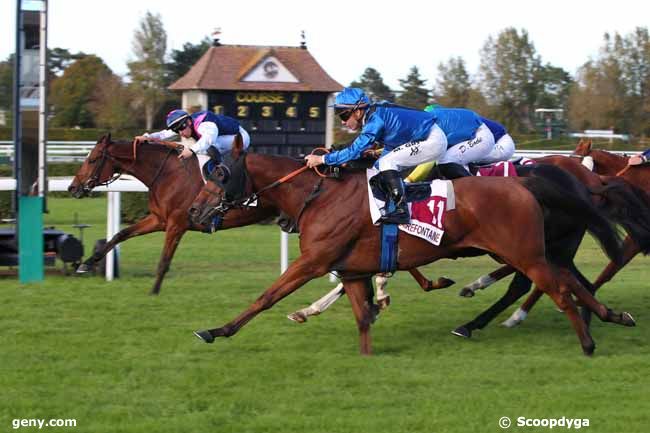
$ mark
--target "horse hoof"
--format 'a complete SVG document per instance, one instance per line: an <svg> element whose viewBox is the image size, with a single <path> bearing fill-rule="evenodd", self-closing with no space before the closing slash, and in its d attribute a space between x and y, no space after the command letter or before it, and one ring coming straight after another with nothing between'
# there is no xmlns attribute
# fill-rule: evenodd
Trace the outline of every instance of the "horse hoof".
<svg viewBox="0 0 650 433"><path fill-rule="evenodd" d="M377 301L377 305L378 305L380 310L384 310L387 309L390 304L391 300L390 296L386 296L385 298L379 299Z"/></svg>
<svg viewBox="0 0 650 433"><path fill-rule="evenodd" d="M591 344L586 346L582 346L584 355L589 357L593 356L595 350L595 346L596 347L594 343Z"/></svg>
<svg viewBox="0 0 650 433"><path fill-rule="evenodd" d="M209 331L205 330L206 331L196 331L195 330L194 335L206 343L213 343L215 339Z"/></svg>
<svg viewBox="0 0 650 433"><path fill-rule="evenodd" d="M288 319L294 322L299 323L305 323L307 320L307 316L303 313L301 311L297 311L288 315L287 316Z"/></svg>
<svg viewBox="0 0 650 433"><path fill-rule="evenodd" d="M438 279L437 284L439 289L441 289L449 287L455 284L455 281L449 278L443 276Z"/></svg>
<svg viewBox="0 0 650 433"><path fill-rule="evenodd" d="M621 315L621 323L625 326L632 327L636 326L636 323L634 319L630 313L626 312L622 312Z"/></svg>
<svg viewBox="0 0 650 433"><path fill-rule="evenodd" d="M454 335L465 338L470 338L472 334L472 331L468 328L464 326L460 326L450 332Z"/></svg>
<svg viewBox="0 0 650 433"><path fill-rule="evenodd" d="M83 274L87 273L91 271L91 269L87 264L83 263L77 267L77 268L75 272L77 274Z"/></svg>
<svg viewBox="0 0 650 433"><path fill-rule="evenodd" d="M475 296L475 292L471 289L467 287L465 287L461 289L458 296L470 298Z"/></svg>

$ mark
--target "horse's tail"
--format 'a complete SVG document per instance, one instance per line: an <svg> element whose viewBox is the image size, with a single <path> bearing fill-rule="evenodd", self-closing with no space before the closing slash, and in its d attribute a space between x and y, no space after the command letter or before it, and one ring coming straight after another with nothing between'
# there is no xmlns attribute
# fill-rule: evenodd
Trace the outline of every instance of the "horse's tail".
<svg viewBox="0 0 650 433"><path fill-rule="evenodd" d="M538 165L523 181L523 185L533 194L542 207L548 209L551 213L560 211L578 225L582 225L585 229L595 237L609 258L616 263L622 263L622 235L614 223L610 220L605 212L594 205L591 199L591 191L571 174L560 168L550 165Z"/></svg>
<svg viewBox="0 0 650 433"><path fill-rule="evenodd" d="M624 227L629 236L635 241L645 255L650 254L650 196L640 189L621 178L613 177L603 177L603 186L594 188L591 188L591 192L601 198L602 204L601 206L612 220Z"/></svg>

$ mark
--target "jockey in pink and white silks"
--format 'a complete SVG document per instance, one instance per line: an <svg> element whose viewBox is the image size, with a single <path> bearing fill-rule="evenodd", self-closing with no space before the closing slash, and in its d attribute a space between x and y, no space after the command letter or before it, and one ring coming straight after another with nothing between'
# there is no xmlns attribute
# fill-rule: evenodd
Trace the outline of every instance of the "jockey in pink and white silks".
<svg viewBox="0 0 650 433"><path fill-rule="evenodd" d="M135 139L144 140L148 139L159 140L168 140L178 135L184 138L192 138L196 141L190 146L183 149L179 156L182 160L188 158L195 154L208 154L214 162L220 162L222 155L230 151L235 137L237 133L241 134L245 150L250 146L250 137L247 131L240 125L238 121L230 117L213 113L209 111L200 111L191 115L180 109L170 111L166 118L167 129L137 137Z"/></svg>
<svg viewBox="0 0 650 433"><path fill-rule="evenodd" d="M336 96L334 108L344 125L351 130L360 130L360 134L352 144L347 148L324 155L309 155L305 158L309 167L314 167L322 164L331 165L340 165L360 157L363 151L368 149L376 142L382 143L384 149L375 166L380 172L380 182L389 199L395 204L395 210L384 209L381 222L399 224L408 223L410 218L408 208L404 198L404 185L398 170L413 167L426 162L444 160L464 165L487 156L494 147L493 135L477 114L472 111L464 109L447 109L434 112L426 112L383 102L373 104L360 88L346 88Z"/></svg>

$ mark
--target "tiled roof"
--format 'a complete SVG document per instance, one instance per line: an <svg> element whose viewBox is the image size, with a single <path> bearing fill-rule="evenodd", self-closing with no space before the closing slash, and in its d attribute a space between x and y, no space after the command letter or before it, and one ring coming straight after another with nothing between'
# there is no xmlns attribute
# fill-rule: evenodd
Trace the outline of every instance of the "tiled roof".
<svg viewBox="0 0 650 433"><path fill-rule="evenodd" d="M339 92L343 87L328 75L309 52L308 50L298 47L264 46L222 45L212 46L186 74L170 86L170 90L189 90L193 89L208 90L242 90ZM239 81L261 61L268 56L274 56L298 79L299 83L275 82L245 82Z"/></svg>

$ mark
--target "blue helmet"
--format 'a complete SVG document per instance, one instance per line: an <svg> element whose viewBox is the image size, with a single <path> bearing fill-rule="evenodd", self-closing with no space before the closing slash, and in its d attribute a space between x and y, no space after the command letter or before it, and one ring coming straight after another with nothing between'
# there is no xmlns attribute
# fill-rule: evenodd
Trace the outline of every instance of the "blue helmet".
<svg viewBox="0 0 650 433"><path fill-rule="evenodd" d="M173 130L177 127L181 125L185 120L190 118L189 114L185 111L180 109L175 109L167 114L166 121L167 129Z"/></svg>
<svg viewBox="0 0 650 433"><path fill-rule="evenodd" d="M347 87L341 92L336 96L335 101L334 108L344 108L359 107L370 104L370 100L363 90L359 88Z"/></svg>

